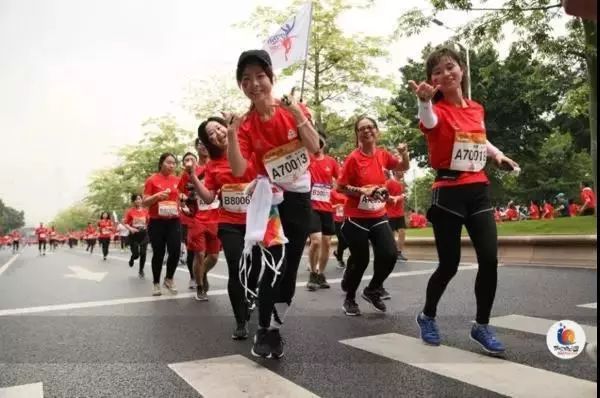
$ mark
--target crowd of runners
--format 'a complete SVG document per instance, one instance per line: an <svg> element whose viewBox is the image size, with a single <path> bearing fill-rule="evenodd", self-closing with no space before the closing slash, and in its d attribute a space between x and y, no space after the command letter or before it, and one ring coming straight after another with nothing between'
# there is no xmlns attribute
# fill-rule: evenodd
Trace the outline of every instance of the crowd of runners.
<svg viewBox="0 0 600 398"><path fill-rule="evenodd" d="M310 272L306 290L329 289L326 273L332 248L338 267L344 269L341 285L345 295L340 305L346 316L361 315L357 294L377 312L387 312L385 301L390 295L383 286L398 261L407 261L404 245L407 217L413 227L432 224L440 263L423 291L423 309L415 316L423 342L437 346L443 341L436 318L438 303L460 264L461 229L466 226L478 256L479 268L475 282L476 310L470 337L489 353L500 354L506 349L488 324L496 292L498 259L495 209L490 200L489 182L483 167L489 159L504 170L517 170L519 165L500 151L486 136L483 105L465 97L466 77L462 60L453 50L443 47L431 52L426 62L426 82L410 82L410 88L418 98L419 123L428 147L429 163L436 173L431 205L426 214L415 211L406 217L403 175L409 167L409 149L405 143L389 149L378 144L380 133L377 120L366 115L356 119L353 127L355 148L341 163L326 154L327 133L316 127L310 110L291 95L276 99L272 93L274 78L270 55L262 50L244 51L238 59L236 81L249 101L249 109L243 116L224 111L218 115L207 115L199 126L194 151L183 154L163 153L157 161L157 171L146 179L142 192L131 194L131 206L118 222L106 211L83 231L70 233L62 237L42 224L35 230L40 256L65 241L71 247L82 241L90 254L99 242L105 261L113 238L130 245L130 268L138 261L137 275L143 279L147 250L151 246L152 295L177 294L174 275L180 261L187 263L196 301L208 301L210 288L208 276L222 250L229 274L227 287L234 325L232 339L243 340L250 336L249 320L256 311L258 327L254 332L251 351L254 356L279 359L284 353L281 329L294 298L300 261L306 249ZM373 254L373 276L368 282L361 282ZM595 197L586 204L588 212L595 207ZM166 256L166 273L161 275Z"/></svg>

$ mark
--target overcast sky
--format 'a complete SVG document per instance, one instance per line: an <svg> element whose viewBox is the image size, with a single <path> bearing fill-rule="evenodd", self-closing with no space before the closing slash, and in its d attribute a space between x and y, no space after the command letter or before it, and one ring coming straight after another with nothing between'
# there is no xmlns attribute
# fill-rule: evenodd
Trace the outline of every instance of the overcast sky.
<svg viewBox="0 0 600 398"><path fill-rule="evenodd" d="M2 152L0 158L0 197L7 205L25 211L27 225L50 221L55 214L85 196L88 178L93 171L116 164L114 153L120 146L137 142L143 134L140 124L145 118L173 113L183 127L195 131L196 121L181 108L186 84L192 80L214 75L234 75L237 57L242 50L261 47L254 33L232 27L236 23L246 19L257 5L274 5L280 8L288 3L284 0L224 0L214 1L180 0L0 0L0 132ZM350 33L389 34L394 30L396 18L408 8L425 6L429 2L418 0L378 0L374 9L349 13L341 18L341 26ZM448 38L449 32L437 26L418 36L391 46L392 60L381 68L399 79L398 68L410 57L416 57L427 42L439 43ZM439 16L448 26L459 26L468 17L465 13L447 12Z"/></svg>

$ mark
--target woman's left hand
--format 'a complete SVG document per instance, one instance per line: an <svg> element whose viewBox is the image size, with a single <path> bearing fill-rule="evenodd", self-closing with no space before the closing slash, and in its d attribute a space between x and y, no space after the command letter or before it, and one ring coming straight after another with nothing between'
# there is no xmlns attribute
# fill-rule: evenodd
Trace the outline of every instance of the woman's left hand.
<svg viewBox="0 0 600 398"><path fill-rule="evenodd" d="M502 169L507 169L514 170L519 169L519 164L514 161L503 154L501 153L500 153L495 156L494 160L495 160L497 166Z"/></svg>
<svg viewBox="0 0 600 398"><path fill-rule="evenodd" d="M277 101L277 104L281 106L285 109L292 113L297 118L304 117L297 101L294 96L293 89L292 92L288 94L283 95L281 99Z"/></svg>

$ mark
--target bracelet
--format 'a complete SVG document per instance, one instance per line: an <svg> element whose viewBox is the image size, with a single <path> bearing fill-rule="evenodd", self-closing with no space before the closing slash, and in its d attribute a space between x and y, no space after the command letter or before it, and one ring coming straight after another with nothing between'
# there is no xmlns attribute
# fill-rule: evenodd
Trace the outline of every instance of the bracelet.
<svg viewBox="0 0 600 398"><path fill-rule="evenodd" d="M297 124L297 128L300 128L308 123L308 118L305 118L303 122L299 124Z"/></svg>

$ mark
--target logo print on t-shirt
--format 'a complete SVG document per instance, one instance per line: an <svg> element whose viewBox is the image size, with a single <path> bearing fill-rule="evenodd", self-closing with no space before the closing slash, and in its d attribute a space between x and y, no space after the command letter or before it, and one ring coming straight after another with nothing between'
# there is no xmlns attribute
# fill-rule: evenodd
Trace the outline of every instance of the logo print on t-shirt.
<svg viewBox="0 0 600 398"><path fill-rule="evenodd" d="M297 132L294 130L290 129L288 132L288 139L293 139L297 138Z"/></svg>

